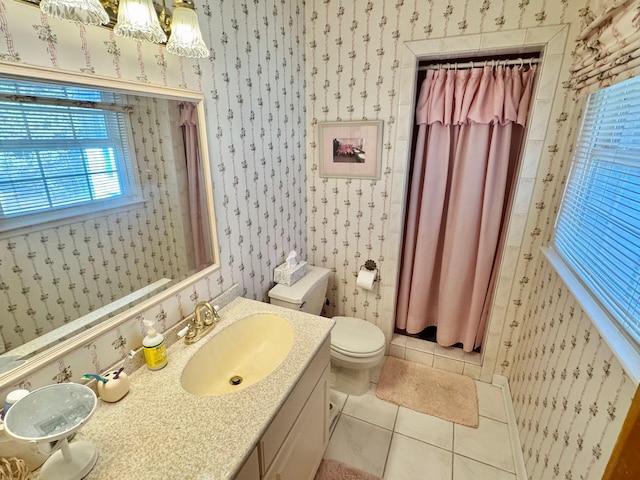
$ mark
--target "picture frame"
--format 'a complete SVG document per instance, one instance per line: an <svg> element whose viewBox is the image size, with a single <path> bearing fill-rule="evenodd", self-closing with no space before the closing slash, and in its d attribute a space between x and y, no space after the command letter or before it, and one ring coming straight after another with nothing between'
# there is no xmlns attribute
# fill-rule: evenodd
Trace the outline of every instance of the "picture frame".
<svg viewBox="0 0 640 480"><path fill-rule="evenodd" d="M340 178L379 179L381 167L383 120L363 121L318 122L319 172L319 177Z"/></svg>

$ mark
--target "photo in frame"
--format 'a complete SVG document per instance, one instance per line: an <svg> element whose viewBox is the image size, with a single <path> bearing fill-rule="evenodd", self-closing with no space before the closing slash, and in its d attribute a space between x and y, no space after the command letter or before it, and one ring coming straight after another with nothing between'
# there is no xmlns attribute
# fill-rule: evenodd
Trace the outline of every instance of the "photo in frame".
<svg viewBox="0 0 640 480"><path fill-rule="evenodd" d="M367 121L318 122L319 164L319 177L379 179L380 174L382 147L382 135L383 121L379 120Z"/></svg>

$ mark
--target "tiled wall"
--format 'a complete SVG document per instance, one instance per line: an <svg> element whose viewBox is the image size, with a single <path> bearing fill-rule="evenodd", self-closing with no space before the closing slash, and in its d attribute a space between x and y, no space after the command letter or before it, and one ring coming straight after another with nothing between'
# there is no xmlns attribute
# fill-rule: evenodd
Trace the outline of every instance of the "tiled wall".
<svg viewBox="0 0 640 480"><path fill-rule="evenodd" d="M402 46L405 41L420 41L437 49L444 46L473 50L476 36L494 32L504 39L530 28L568 24L569 34L563 62L554 79L558 83L554 96L545 103L550 122L535 126L535 140L522 163L528 181L520 184L516 208L520 213L512 225L513 241L504 259L514 276L499 283L492 316L502 318L481 369L509 376L529 478L599 479L616 439L634 391L623 370L544 259L539 248L548 243L569 162L568 136L576 127L573 92L565 89L574 42L586 19L594 19L605 2L582 0L483 1L453 0L446 2L355 2L314 0L307 3L307 51L309 160L309 252L311 262L332 268L335 273L330 293L332 313L357 315L379 325L390 335L393 325L396 261L389 254L401 228L405 167L398 159L405 158L407 133L400 131L399 118L406 114L399 99L412 85L402 80ZM383 119L384 127L382 176L379 181L320 178L317 164L316 125L317 121ZM375 259L383 269L382 281L375 292L367 293L355 287L355 273L366 258ZM435 355L396 340L392 350L435 361ZM564 311L563 324L557 318ZM556 302L550 307L550 294Z"/></svg>
<svg viewBox="0 0 640 480"><path fill-rule="evenodd" d="M55 225L31 226L0 240L1 286L0 311L5 312L0 332L6 351L17 347L162 278L176 279L189 271L181 218L178 207L181 199L176 187L180 183L176 178L177 172L173 165L179 163L180 149L169 149L172 144L167 102L133 97L125 101L134 108L127 120L131 128L141 194L145 201L116 211L67 222L57 221Z"/></svg>
<svg viewBox="0 0 640 480"><path fill-rule="evenodd" d="M180 58L167 53L164 46L121 39L105 28L78 25L42 16L37 8L11 0L0 0L0 60L156 85L186 88L204 93L218 232L221 268L207 278L150 308L144 315L158 320L164 330L191 311L197 299L211 299L238 283L242 296L262 300L270 286L274 268L290 250L297 249L302 258L306 257L305 206L306 197L304 100L304 4L291 0L268 0L250 4L219 0L197 1L196 6L204 38L211 51L210 58L199 60ZM85 370L100 371L124 356L130 348L140 346L143 328L141 318L135 318L26 378L22 384L31 388L57 381L78 380Z"/></svg>

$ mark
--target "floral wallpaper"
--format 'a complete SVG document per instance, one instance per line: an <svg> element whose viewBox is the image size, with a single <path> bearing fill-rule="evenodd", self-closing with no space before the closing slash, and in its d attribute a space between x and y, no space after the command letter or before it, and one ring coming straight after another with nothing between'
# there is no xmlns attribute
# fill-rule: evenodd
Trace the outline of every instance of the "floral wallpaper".
<svg viewBox="0 0 640 480"><path fill-rule="evenodd" d="M526 465L530 478L600 478L635 389L609 350L540 253L539 247L548 243L567 168L570 141L577 124L574 92L565 88L576 37L607 3L596 0L485 0L481 2L469 0L396 0L360 1L334 0L227 2L211 0L196 4L211 57L196 62L170 56L161 46L125 41L106 29L74 26L41 16L37 9L9 0L0 0L0 60L199 90L205 94L222 269L187 290L160 302L147 313L167 329L200 298L211 298L239 283L242 296L265 300L273 269L290 249L296 249L311 263L333 269L327 313L360 316L388 330L393 322L395 260L387 254L394 246L387 243L401 229L404 183L391 181L395 173L407 174L397 152L399 97L414 86L400 82L401 48L404 41L458 39L484 32L512 33L533 27L569 24L569 37L548 124L536 154L537 175L532 183L524 237L513 255L517 274L512 282L502 283L494 307L506 310L506 321L496 334L495 359L484 358L488 371L508 376ZM379 180L329 179L319 177L315 136L317 122L341 120L383 119L382 175ZM79 377L88 364L98 371L122 357L141 337L141 318L134 319L22 382L30 387ZM377 262L383 275L374 291L366 292L355 287L356 272L369 257Z"/></svg>
<svg viewBox="0 0 640 480"><path fill-rule="evenodd" d="M4 267L0 273L0 311L7 312L0 329L5 350L10 350L163 278L180 279L190 270L184 232L179 206L184 200L176 187L187 182L183 172L181 181L177 178L178 170L173 166L184 162L184 149L179 131L171 131L168 102L141 97L125 100L134 109L126 121L130 125L133 140L132 153L137 159L134 163L142 197L146 202L80 220L57 221L54 226L32 226L0 239L0 263ZM174 150L172 136L180 142ZM172 128L180 128L176 122Z"/></svg>
<svg viewBox="0 0 640 480"><path fill-rule="evenodd" d="M100 371L124 358L129 349L139 347L143 333L142 315L156 320L164 331L190 313L198 299L211 299L239 285L239 294L249 298L264 300L273 278L273 270L291 250L297 250L301 258L306 258L306 180L304 70L304 3L288 0L245 2L205 0L195 3L205 42L211 51L210 58L194 60L174 56L166 52L164 46L127 40L116 36L107 28L77 25L44 16L33 6L10 0L0 0L0 62L19 63L152 85L185 88L202 92L205 97L206 126L211 164L221 269L171 298L163 298L145 313L24 379L22 385L32 388L56 381L78 380L85 371ZM145 152L156 159L160 150Z"/></svg>
<svg viewBox="0 0 640 480"><path fill-rule="evenodd" d="M504 258L515 270L514 278L500 278L494 301L492 318L504 317L504 323L492 324L482 367L482 379L490 381L493 373L509 377L525 464L530 478L598 479L603 472L636 388L574 299L543 257L539 247L548 244L569 163L571 135L577 127L579 112L574 111L577 93L567 87L576 37L608 3L585 0L470 1L466 0L353 2L312 0L307 3L307 35L308 215L309 227L308 244L310 263L332 268L334 275L330 288L328 313L360 316L390 332L393 328L397 261L390 253L402 223L406 172L399 140L405 137L397 119L406 114L399 99L412 84L403 83L400 71L405 60L401 55L403 41L421 41L435 47L452 42L472 45L471 36L494 32L510 38L525 29L568 24L569 33L554 98L547 104L551 119L543 128L536 150L523 159L522 170L533 170L533 179L520 187L528 214L513 219L525 233ZM381 178L377 181L353 179L327 179L319 176L316 134L318 121L377 119L384 120ZM357 271L367 258L375 259L383 274L379 286L369 293L355 287ZM494 48L487 42L485 50Z"/></svg>

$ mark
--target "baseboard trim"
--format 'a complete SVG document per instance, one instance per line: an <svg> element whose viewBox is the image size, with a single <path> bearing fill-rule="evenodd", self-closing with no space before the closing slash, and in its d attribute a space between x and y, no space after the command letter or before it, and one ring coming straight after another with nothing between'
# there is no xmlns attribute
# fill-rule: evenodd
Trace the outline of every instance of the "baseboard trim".
<svg viewBox="0 0 640 480"><path fill-rule="evenodd" d="M517 429L516 419L511 396L510 389L507 377L500 375L494 374L492 384L501 388L502 392L504 405L507 418L509 432L516 473L517 480L528 480L523 454Z"/></svg>

